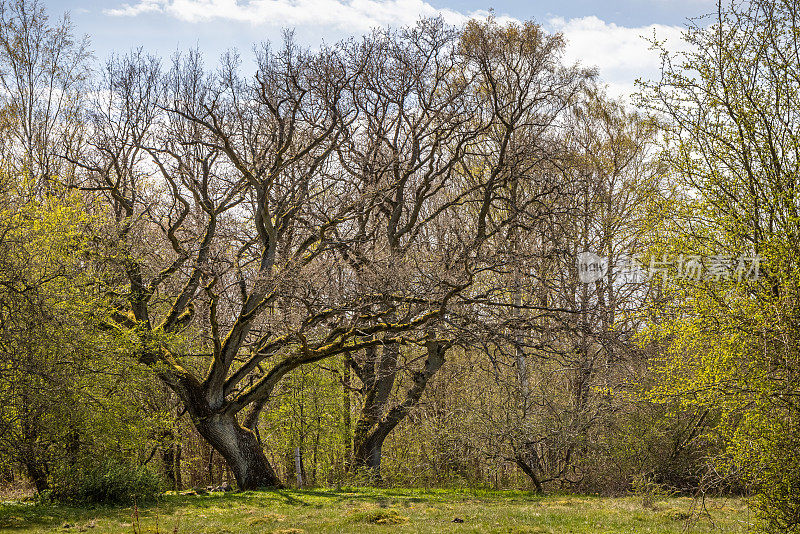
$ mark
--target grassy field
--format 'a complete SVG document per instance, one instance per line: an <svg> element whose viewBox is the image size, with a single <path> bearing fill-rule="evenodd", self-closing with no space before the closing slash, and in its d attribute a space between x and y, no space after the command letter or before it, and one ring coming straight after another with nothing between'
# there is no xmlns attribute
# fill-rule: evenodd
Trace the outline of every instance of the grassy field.
<svg viewBox="0 0 800 534"><path fill-rule="evenodd" d="M198 495L167 495L160 503L140 508L75 508L19 502L0 503L0 532L27 533L65 532L118 533L274 533L435 533L442 532L475 533L629 533L745 532L752 519L744 502L737 499L710 499L703 504L688 498L668 498L645 506L640 497L609 498L565 496L537 496L523 492L501 492L395 489L347 489L343 490L289 490Z"/></svg>

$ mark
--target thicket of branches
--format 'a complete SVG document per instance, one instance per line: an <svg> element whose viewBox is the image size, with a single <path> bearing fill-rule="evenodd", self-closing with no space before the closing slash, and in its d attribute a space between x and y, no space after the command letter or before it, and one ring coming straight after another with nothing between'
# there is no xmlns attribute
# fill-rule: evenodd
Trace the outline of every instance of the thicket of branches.
<svg viewBox="0 0 800 534"><path fill-rule="evenodd" d="M764 2L747 12L728 10L713 35L700 29L686 37L701 51L684 66L666 65L664 80L646 89L658 121L605 97L593 72L563 61L563 39L532 23L502 25L490 18L453 29L437 18L308 51L287 38L255 48L253 67L233 52L209 68L194 50L165 61L137 50L96 65L66 18L52 23L39 3L21 0L0 6L0 145L3 161L0 197L0 464L9 480L22 473L43 493L96 468L99 456L160 471L173 489L228 480L244 490L293 483L471 484L616 492L656 485L689 492L713 482L730 490L771 480L748 454L733 454L730 430L762 435L766 411L740 419L727 403L748 404L731 393L698 403L695 387L707 387L702 365L681 375L664 363L702 360L707 341L688 318L716 317L723 336L727 319L753 333L764 324L736 322L728 287L674 283L611 267L590 283L580 280L575 258L592 251L619 267L636 254L707 253L722 242L727 252L773 254L765 291L789 310L791 280L780 276L786 259L771 236L792 224L785 197L766 192L753 165L782 180L791 149L792 111L784 123L764 119L765 86L779 102L794 86L784 78L756 77L756 87L722 55L715 56L721 75L697 81L682 74L737 40L728 33L769 22L771 50L787 54L790 7ZM767 378L791 389L796 366L787 360ZM761 288L739 288L744 317L755 317L746 304ZM743 218L737 202L753 201L753 219ZM698 202L715 213L712 219L695 218ZM751 157L768 152L761 143L777 147L769 161ZM768 343L785 356L789 341ZM704 108L727 116L711 122Z"/></svg>
<svg viewBox="0 0 800 534"><path fill-rule="evenodd" d="M181 485L181 447L187 435L207 444L210 477L215 452L241 488L280 485L294 467L290 444L301 450L312 481L354 475L380 480L385 441L399 427L410 433L446 381L434 379L442 368L471 368L458 382L476 395L446 397L436 421L454 442L435 449L435 470L484 482L516 465L539 492L549 483L581 485L588 475L580 465L598 450L595 432L626 408L609 400L607 390L625 385L631 362L642 361L629 339L636 323L617 324L617 314L645 299L639 288L603 279L589 287L576 281L575 255L592 247L616 257L638 245L647 197L659 190L657 168L651 161L654 125L608 100L595 88L594 73L562 62L563 40L532 23L502 26L491 19L452 29L439 20L425 20L408 29L384 30L309 53L291 39L257 48L255 74L242 75L241 58L229 53L211 70L195 51L164 62L141 51L115 57L93 73L84 42L74 41L68 19L51 26L39 4L20 2L4 7L5 156L9 204L42 207L51 202L78 203L87 218L80 243L55 243L58 269L67 269L79 256L87 298L75 325L95 345L73 352L63 369L85 368L90 376L112 360L118 373L149 368L158 382L95 384L86 405L110 402L112 419L131 406L147 417L147 439L129 439L117 452L151 460L158 450L172 484ZM25 409L9 418L9 450L39 446L37 454L23 454L25 470L40 490L53 484L52 467L64 463L60 432L51 444L39 443L38 433L55 431ZM76 423L71 448L90 450L98 432ZM9 300L10 317L22 310L43 322L41 309ZM51 299L56 288L23 280L24 286ZM26 359L51 380L58 380L39 355ZM133 384L158 390L157 399L140 397ZM421 452L407 458L407 473L416 472ZM20 359L13 331L9 331L9 353ZM7 248L10 260L37 252ZM11 364L9 380L31 372ZM62 383L57 390L74 396L77 385ZM293 418L299 408L301 429L288 431ZM33 396L45 404L53 398L41 390ZM458 447L466 448L472 467L459 457ZM64 271L59 288L76 281ZM307 459L309 434L313 436L313 460ZM308 392L304 380L321 385Z"/></svg>

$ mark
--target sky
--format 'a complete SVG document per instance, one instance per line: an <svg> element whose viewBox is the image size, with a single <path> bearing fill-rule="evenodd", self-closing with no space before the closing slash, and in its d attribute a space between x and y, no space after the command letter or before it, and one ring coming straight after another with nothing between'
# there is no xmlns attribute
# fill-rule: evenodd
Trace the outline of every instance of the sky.
<svg viewBox="0 0 800 534"><path fill-rule="evenodd" d="M485 17L491 10L498 19L534 20L551 32L562 32L567 40L566 59L598 70L611 95L624 98L634 91L636 78L657 79L660 62L644 37L656 35L674 49L681 48L681 32L689 19L711 12L715 8L716 0L544 0L533 2L492 0L456 2L448 0L106 0L43 0L52 17L69 11L77 33L89 35L96 58L102 60L114 52L123 53L138 47L165 57L181 49L200 48L209 64L213 64L226 49L236 48L246 56L255 42L280 40L283 29L293 28L298 42L313 48L324 41L331 43L351 35L360 35L376 26L411 24L420 17L442 15L447 21L458 24L472 17Z"/></svg>

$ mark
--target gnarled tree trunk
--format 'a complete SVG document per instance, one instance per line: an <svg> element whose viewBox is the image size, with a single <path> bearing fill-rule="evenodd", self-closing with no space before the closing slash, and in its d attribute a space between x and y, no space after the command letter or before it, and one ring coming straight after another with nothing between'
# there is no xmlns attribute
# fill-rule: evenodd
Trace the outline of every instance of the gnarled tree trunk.
<svg viewBox="0 0 800 534"><path fill-rule="evenodd" d="M235 412L226 411L223 406L213 406L209 401L209 396L213 397L195 378L187 374L177 377L162 372L161 377L178 395L186 406L194 426L205 440L222 456L233 473L240 490L252 490L269 487L281 487L280 481L272 468L256 435L251 426L241 424L238 420ZM252 423L257 422L257 410Z"/></svg>
<svg viewBox="0 0 800 534"><path fill-rule="evenodd" d="M271 466L254 432L244 427L232 416L214 414L195 423L200 434L211 444L213 448L223 456L234 475L239 488L243 490L250 490L268 487L280 487L281 483Z"/></svg>
<svg viewBox="0 0 800 534"><path fill-rule="evenodd" d="M377 366L377 372L385 374L374 377L366 385L370 385L360 419L357 423L354 438L354 467L367 469L374 481L379 481L381 477L380 473L382 449L385 440L397 425L419 401L429 380L442 366L447 345L437 341L428 341L427 346L427 356L423 369L414 373L412 384L407 392L404 400L384 414L386 403L398 370L396 366L398 348L394 346L388 354L385 347L383 356ZM393 367L390 375L386 375L390 369L387 359L391 360ZM356 370L364 376L364 368ZM369 370L362 379L369 378Z"/></svg>

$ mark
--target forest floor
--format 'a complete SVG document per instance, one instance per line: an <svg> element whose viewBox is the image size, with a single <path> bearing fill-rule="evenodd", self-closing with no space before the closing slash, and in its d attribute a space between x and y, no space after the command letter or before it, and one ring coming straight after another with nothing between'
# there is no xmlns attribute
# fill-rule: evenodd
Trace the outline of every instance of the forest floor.
<svg viewBox="0 0 800 534"><path fill-rule="evenodd" d="M138 508L124 507L79 508L8 501L0 503L0 532L17 533L61 532L194 534L251 533L297 534L302 533L440 533L637 533L746 532L753 516L742 499L714 497L703 502L690 498L665 498L645 506L642 497L540 496L524 492L499 491L396 489L285 490L197 495L167 495L160 502Z"/></svg>

